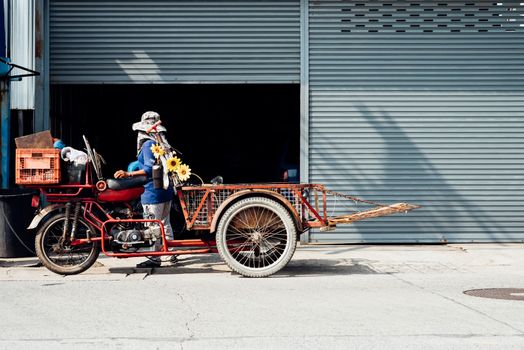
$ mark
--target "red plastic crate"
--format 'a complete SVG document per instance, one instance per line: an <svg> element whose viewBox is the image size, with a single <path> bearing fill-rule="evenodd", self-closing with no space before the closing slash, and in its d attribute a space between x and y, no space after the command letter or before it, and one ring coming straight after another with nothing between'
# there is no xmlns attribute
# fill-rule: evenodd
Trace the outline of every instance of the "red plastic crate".
<svg viewBox="0 0 524 350"><path fill-rule="evenodd" d="M61 179L60 162L60 150L56 149L49 149L16 149L16 184L24 185L25 184L59 184Z"/></svg>

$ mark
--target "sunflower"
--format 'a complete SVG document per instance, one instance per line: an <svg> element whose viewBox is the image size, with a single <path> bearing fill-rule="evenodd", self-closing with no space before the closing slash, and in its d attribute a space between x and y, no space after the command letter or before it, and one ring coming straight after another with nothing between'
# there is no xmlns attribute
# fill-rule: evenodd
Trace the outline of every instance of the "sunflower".
<svg viewBox="0 0 524 350"><path fill-rule="evenodd" d="M180 164L180 165L176 171L178 176L181 181L185 181L188 180L191 175L191 169L185 164Z"/></svg>
<svg viewBox="0 0 524 350"><path fill-rule="evenodd" d="M165 154L165 151L163 147L159 145L155 144L153 144L150 149L153 153L153 154L157 159L161 156Z"/></svg>
<svg viewBox="0 0 524 350"><path fill-rule="evenodd" d="M168 158L166 162L168 171L173 172L177 171L177 170L181 164L181 159L175 156L175 157Z"/></svg>

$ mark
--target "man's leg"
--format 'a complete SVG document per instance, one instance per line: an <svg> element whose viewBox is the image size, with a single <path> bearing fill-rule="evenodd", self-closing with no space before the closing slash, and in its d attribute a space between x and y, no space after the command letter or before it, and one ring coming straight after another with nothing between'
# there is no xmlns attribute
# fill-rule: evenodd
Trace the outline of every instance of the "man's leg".
<svg viewBox="0 0 524 350"><path fill-rule="evenodd" d="M143 215L144 219L159 220L164 224L164 228L166 235L167 240L168 238L168 232L166 228L164 223L165 219L164 217L165 213L165 203L161 203L157 204L142 204L143 208ZM161 265L161 260L159 256L149 256L147 261L137 264L137 267L141 268L158 267ZM154 247L156 252L161 249L163 243L161 239L156 239ZM146 223L145 227L155 225L154 223ZM169 223L169 215L167 222ZM170 230L172 228L169 226ZM170 232L172 233L172 229ZM168 216L169 212L168 210Z"/></svg>
<svg viewBox="0 0 524 350"><path fill-rule="evenodd" d="M159 219L162 223L164 226L165 233L167 241L168 240L173 240L174 238L173 230L170 221L170 215L171 201L167 201L169 202L159 203L160 208L159 208L161 211Z"/></svg>
<svg viewBox="0 0 524 350"><path fill-rule="evenodd" d="M161 204L164 204L162 215L162 219L161 220L164 226L166 238L168 240L173 240L174 238L174 234L170 221L171 201L167 202ZM175 264L179 261L176 255L172 255L169 260L171 263Z"/></svg>

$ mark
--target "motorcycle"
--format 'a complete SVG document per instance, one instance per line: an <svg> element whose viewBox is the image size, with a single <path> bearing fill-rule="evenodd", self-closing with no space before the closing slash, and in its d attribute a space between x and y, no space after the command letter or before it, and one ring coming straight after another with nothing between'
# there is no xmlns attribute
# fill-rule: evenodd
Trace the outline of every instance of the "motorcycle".
<svg viewBox="0 0 524 350"><path fill-rule="evenodd" d="M140 256L172 255L167 248L164 227L161 221L143 217L140 197L144 190L143 185L150 181L144 176L122 179L104 179L101 170L102 157L90 145L85 135L84 140L89 159L85 167L85 177L82 184L69 184L26 186L37 188L49 204L45 208L41 208L30 224L29 229L38 229L35 238L35 245L37 256L45 267L54 272L65 275L80 273L92 266L101 251L117 257ZM155 250L156 241L163 241L160 251Z"/></svg>

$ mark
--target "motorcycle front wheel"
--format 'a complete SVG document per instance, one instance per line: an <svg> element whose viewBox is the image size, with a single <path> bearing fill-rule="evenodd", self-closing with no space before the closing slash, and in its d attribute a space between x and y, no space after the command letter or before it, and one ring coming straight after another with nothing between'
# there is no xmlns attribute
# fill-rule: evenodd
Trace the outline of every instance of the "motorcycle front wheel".
<svg viewBox="0 0 524 350"><path fill-rule="evenodd" d="M36 254L44 266L55 273L63 275L69 275L81 273L91 267L97 259L100 251L99 241L94 241L77 245L71 245L68 239L64 240L63 236L64 226L66 222L66 217L64 213L60 213L49 218L39 229L35 238L35 242ZM94 237L96 232L91 225L82 218L78 218L77 226L75 234L75 239L85 239L89 236ZM73 219L70 217L68 226L70 231L66 233L66 237L70 237Z"/></svg>

